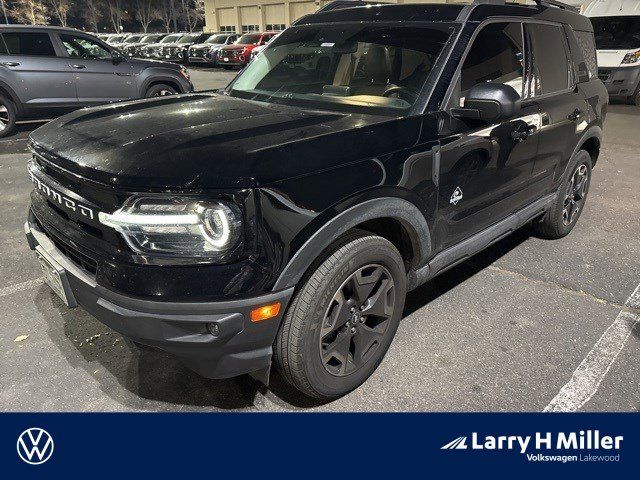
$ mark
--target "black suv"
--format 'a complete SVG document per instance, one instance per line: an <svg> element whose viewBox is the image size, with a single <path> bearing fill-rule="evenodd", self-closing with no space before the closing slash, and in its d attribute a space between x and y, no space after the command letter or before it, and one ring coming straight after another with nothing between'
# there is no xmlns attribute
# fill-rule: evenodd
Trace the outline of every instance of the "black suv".
<svg viewBox="0 0 640 480"><path fill-rule="evenodd" d="M17 120L46 119L86 106L137 98L189 92L193 90L188 71L184 68L167 62L126 58L123 54L93 35L68 28L16 25L2 25L0 29L0 137L8 135L12 130Z"/></svg>
<svg viewBox="0 0 640 480"><path fill-rule="evenodd" d="M101 321L136 342L170 351L203 376L221 378L247 373L266 382L272 362L290 383L308 395L327 399L344 394L364 382L382 360L399 325L407 293L529 222L543 236L557 239L571 232L584 208L593 166L597 162L608 96L603 84L597 79L592 23L563 4L515 5L492 0L466 5L407 4L341 8L342 2L303 18L286 30L223 91L147 100L85 110L58 119L32 133L33 157L28 167L34 184L26 233L45 270L47 281L69 306L80 305Z"/></svg>

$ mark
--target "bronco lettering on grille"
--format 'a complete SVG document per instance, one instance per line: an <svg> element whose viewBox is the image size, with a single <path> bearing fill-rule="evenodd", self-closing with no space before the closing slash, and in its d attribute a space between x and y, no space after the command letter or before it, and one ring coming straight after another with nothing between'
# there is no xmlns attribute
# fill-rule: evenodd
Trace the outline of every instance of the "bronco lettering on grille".
<svg viewBox="0 0 640 480"><path fill-rule="evenodd" d="M79 213L80 215L88 218L94 220L96 216L92 208L85 206L53 189L47 185L34 175L33 172L29 171L29 175L37 191L64 208Z"/></svg>

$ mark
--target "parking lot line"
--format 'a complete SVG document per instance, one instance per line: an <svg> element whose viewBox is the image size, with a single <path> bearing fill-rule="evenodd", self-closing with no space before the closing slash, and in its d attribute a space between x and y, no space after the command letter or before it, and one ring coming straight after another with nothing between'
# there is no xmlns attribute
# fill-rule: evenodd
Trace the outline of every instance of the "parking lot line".
<svg viewBox="0 0 640 480"><path fill-rule="evenodd" d="M43 279L42 277L30 280L13 285L6 287L0 289L0 297L10 295L21 291L30 289L43 283Z"/></svg>
<svg viewBox="0 0 640 480"><path fill-rule="evenodd" d="M640 315L626 310L621 310L612 325L610 325L574 372L570 380L561 388L559 392L543 410L545 412L575 412L588 402L597 391L601 383L625 345L634 328L640 324ZM640 283L627 300L624 306L635 309L640 307Z"/></svg>

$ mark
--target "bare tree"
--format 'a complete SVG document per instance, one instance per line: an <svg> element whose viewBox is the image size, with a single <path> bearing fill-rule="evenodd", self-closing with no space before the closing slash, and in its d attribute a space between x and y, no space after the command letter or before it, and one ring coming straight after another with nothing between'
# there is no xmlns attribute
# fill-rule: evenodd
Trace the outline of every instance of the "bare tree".
<svg viewBox="0 0 640 480"><path fill-rule="evenodd" d="M156 0L136 0L136 10L135 17L141 24L144 32L147 33L150 23L157 19L161 19L161 14L158 8Z"/></svg>
<svg viewBox="0 0 640 480"><path fill-rule="evenodd" d="M92 30L92 31L97 32L99 31L99 24L104 15L104 3L100 0L84 0L84 7L81 11L80 14L84 20L88 23Z"/></svg>
<svg viewBox="0 0 640 480"><path fill-rule="evenodd" d="M68 25L68 15L71 8L71 0L48 0L51 10L57 19L64 28Z"/></svg>
<svg viewBox="0 0 640 480"><path fill-rule="evenodd" d="M0 0L1 5L4 18L4 23L6 24L10 23L8 21L7 9L5 0Z"/></svg>
<svg viewBox="0 0 640 480"><path fill-rule="evenodd" d="M46 24L49 18L47 6L40 0L15 0L13 6L10 11L12 16L20 23L29 23L35 25L39 25Z"/></svg>
<svg viewBox="0 0 640 480"><path fill-rule="evenodd" d="M183 11L182 16L183 14L184 23L187 27L190 33L196 28L198 24L205 17L201 11L201 3L196 0L182 0Z"/></svg>
<svg viewBox="0 0 640 480"><path fill-rule="evenodd" d="M173 0L160 0L160 4L158 10L158 14L159 18L162 22L165 29L168 34L171 30L172 22L174 27L174 32L176 29L176 25L174 13L175 12L174 7Z"/></svg>
<svg viewBox="0 0 640 480"><path fill-rule="evenodd" d="M122 0L107 0L107 5L110 19L113 27L116 32L120 32L122 29L122 22L128 18L128 13L124 8Z"/></svg>

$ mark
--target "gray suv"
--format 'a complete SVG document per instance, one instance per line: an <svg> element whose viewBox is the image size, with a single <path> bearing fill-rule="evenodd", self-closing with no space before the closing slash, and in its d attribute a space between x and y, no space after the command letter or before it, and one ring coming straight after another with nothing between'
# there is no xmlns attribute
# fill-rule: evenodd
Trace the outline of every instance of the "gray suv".
<svg viewBox="0 0 640 480"><path fill-rule="evenodd" d="M14 128L16 120L48 119L81 107L130 99L174 94L194 91L187 69L167 62L127 58L120 52L96 37L73 29L37 26L0 26L0 137L8 135Z"/></svg>

